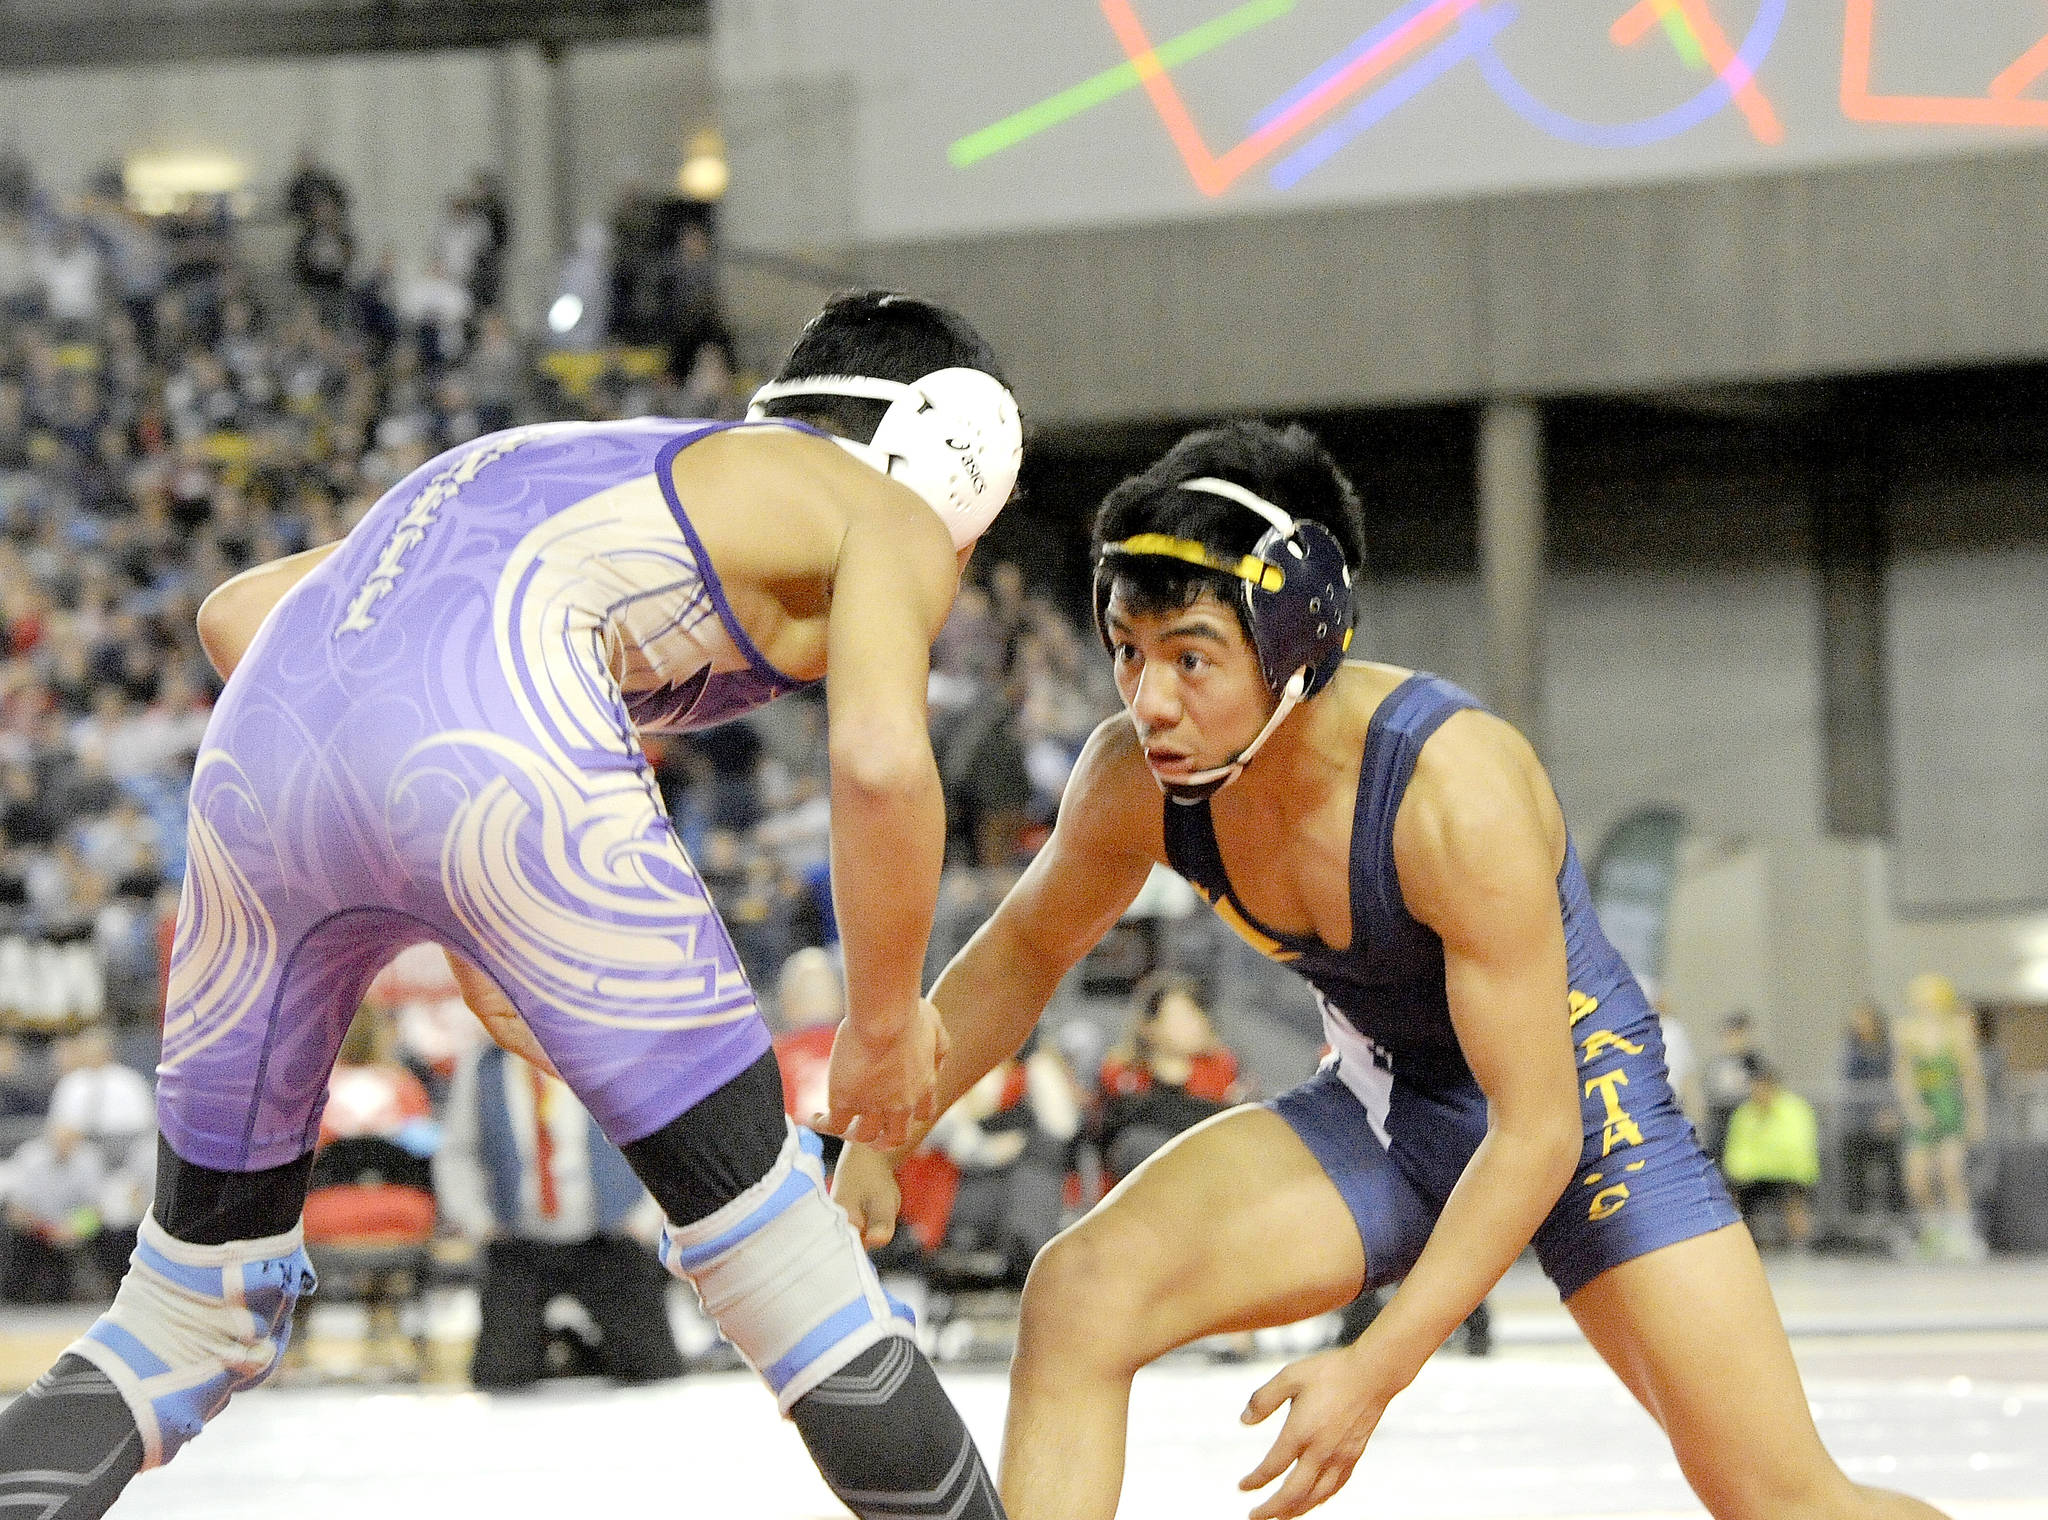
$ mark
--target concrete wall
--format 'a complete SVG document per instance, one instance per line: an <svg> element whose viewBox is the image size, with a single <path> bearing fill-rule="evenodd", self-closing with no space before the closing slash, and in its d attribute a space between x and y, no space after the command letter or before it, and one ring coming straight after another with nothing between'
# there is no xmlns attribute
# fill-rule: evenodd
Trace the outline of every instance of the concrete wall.
<svg viewBox="0 0 2048 1520"><path fill-rule="evenodd" d="M985 239L859 249L868 276L956 299L1006 356L1026 408L1044 421L1154 418L1242 410L1316 409L1437 398L1606 392L2038 357L2048 353L2048 283L2037 278L2048 204L2038 192L2048 152L2019 149L1960 159L1843 167L1776 176Z"/></svg>

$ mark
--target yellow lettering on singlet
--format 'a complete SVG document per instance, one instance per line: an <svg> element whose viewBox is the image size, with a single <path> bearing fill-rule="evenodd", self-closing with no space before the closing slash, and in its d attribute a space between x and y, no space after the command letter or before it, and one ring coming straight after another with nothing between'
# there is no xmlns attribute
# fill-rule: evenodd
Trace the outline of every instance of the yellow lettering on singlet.
<svg viewBox="0 0 2048 1520"><path fill-rule="evenodd" d="M1644 1142L1638 1126L1619 1101L1617 1089L1628 1085L1628 1073L1616 1068L1589 1079L1584 1083L1584 1096L1590 1096L1597 1090L1602 1095L1605 1111L1602 1157L1608 1156L1618 1145L1639 1146Z"/></svg>
<svg viewBox="0 0 2048 1520"><path fill-rule="evenodd" d="M1191 883L1198 896L1211 905L1218 917L1248 944L1262 955L1277 962L1285 963L1299 959L1299 953L1287 950L1274 938L1262 932L1246 920L1228 897L1213 898L1209 892L1199 885Z"/></svg>
<svg viewBox="0 0 2048 1520"><path fill-rule="evenodd" d="M1574 1026L1599 1008L1599 1000L1573 989L1568 992L1568 1005L1571 1025Z"/></svg>
<svg viewBox="0 0 2048 1520"><path fill-rule="evenodd" d="M1581 1065L1587 1065L1609 1050L1618 1049L1633 1055L1643 1053L1644 1047L1629 1040L1610 1030L1601 1029L1580 1042L1582 1050Z"/></svg>
<svg viewBox="0 0 2048 1520"><path fill-rule="evenodd" d="M1603 1190L1594 1196L1590 1203L1588 1217L1592 1221L1599 1221L1610 1217L1624 1206L1630 1195L1628 1187L1624 1184L1617 1184Z"/></svg>

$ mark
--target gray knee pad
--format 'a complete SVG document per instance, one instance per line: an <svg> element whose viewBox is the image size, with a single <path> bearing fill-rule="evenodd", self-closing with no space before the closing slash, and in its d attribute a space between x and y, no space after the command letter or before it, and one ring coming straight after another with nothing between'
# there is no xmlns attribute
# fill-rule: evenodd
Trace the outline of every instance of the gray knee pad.
<svg viewBox="0 0 2048 1520"><path fill-rule="evenodd" d="M298 1227L282 1235L215 1246L197 1246L173 1238L150 1217L144 1219L128 1271L109 1310L66 1350L96 1366L121 1394L137 1424L144 1446L143 1470L164 1464L226 1405L232 1394L260 1383L274 1370L288 1342L295 1303L317 1285Z"/></svg>
<svg viewBox="0 0 2048 1520"><path fill-rule="evenodd" d="M885 1292L845 1214L826 1192L817 1136L792 1124L776 1164L757 1184L711 1215L686 1227L664 1230L660 1257L670 1272L689 1281L723 1332L771 1386L784 1415L803 1396L866 1349L891 1336L914 1337L914 1320L908 1308Z"/></svg>

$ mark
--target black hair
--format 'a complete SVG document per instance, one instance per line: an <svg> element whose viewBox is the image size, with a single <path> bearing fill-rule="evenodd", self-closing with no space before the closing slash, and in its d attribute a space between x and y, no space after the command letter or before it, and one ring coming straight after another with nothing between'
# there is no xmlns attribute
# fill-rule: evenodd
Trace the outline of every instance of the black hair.
<svg viewBox="0 0 2048 1520"><path fill-rule="evenodd" d="M1293 517L1320 523L1335 536L1355 577L1363 572L1366 556L1363 513L1356 490L1315 436L1299 425L1280 427L1249 420L1228 422L1187 434L1150 467L1118 484L1103 501L1094 521L1090 556L1100 564L1104 547L1150 531L1199 542L1218 556L1234 559L1250 552L1270 527L1261 517L1227 498L1177 489L1188 480L1211 476L1239 484ZM1148 556L1113 559L1109 569L1132 611L1155 612L1187 607L1207 589L1244 619L1237 581L1227 574L1167 558Z"/></svg>
<svg viewBox="0 0 2048 1520"><path fill-rule="evenodd" d="M960 314L938 303L890 290L848 290L833 295L805 327L774 378L781 381L836 375L850 375L912 383L935 371L954 367L981 370L1006 384L991 347ZM870 440L888 405L883 401L854 397L800 396L769 403L765 408L770 415L800 419L863 442Z"/></svg>

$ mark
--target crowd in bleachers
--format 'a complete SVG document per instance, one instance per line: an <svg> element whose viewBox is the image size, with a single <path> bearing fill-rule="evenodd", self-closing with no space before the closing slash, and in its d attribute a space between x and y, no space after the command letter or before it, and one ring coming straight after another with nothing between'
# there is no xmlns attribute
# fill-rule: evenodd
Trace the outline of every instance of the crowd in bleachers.
<svg viewBox="0 0 2048 1520"><path fill-rule="evenodd" d="M308 152L270 208L290 229L288 262L272 269L244 249L248 230L221 196L153 217L133 208L111 170L73 196L44 187L19 157L0 157L0 1029L0 1151L13 1153L13 1206L9 1228L39 1296L103 1291L120 1258L121 1209L82 1199L147 1184L148 1149L59 1126L49 1095L81 1060L74 1030L114 1030L132 1067L148 1066L183 859L184 792L218 682L196 640L195 609L205 593L241 568L337 538L396 480L439 450L499 427L550 416L735 415L737 378L709 220L676 203L633 198L582 248L590 300L556 353L537 354L517 336L504 306L509 217L501 188L482 172L451 196L416 269L359 245L348 187ZM973 925L966 913L1024 859L1109 691L1070 620L1027 591L1016 565L998 565L964 597L938 653L932 687L935 734L955 807L950 856L970 878L949 888L955 944ZM758 984L770 990L792 954L833 944L821 704L800 699L708 735L650 742L662 789ZM445 1078L469 1036L411 1018L406 1059Z"/></svg>
<svg viewBox="0 0 2048 1520"><path fill-rule="evenodd" d="M184 793L217 683L194 633L199 599L238 569L337 538L393 483L439 450L509 424L546 417L735 416L740 393L710 221L680 204L630 200L609 227L588 228L562 273L549 354L522 341L504 306L510 221L502 189L481 172L448 199L427 259L411 271L358 245L347 186L308 154L276 200L292 231L288 266L261 268L224 198L144 217L106 174L75 198L48 192L21 161L0 155L0 1058L0 1129L8 1247L0 1293L15 1298L106 1292L149 1192L148 1065L183 861ZM906 1261L1014 1284L1050 1231L1171 1135L1249 1090L1192 981L1143 982L1120 1040L1076 1023L991 1076L936 1136L907 1199ZM1083 740L1116 699L1091 637L1008 562L977 566L934 650L930 712L948 810L948 868L929 970L962 945L1043 837ZM827 869L829 819L822 702L801 696L704 735L650 740L660 789L766 1003L781 1006L792 1112L810 1112L833 1008L816 987L836 939ZM1733 1048L1713 1064L1705 1123L1749 1202L1777 1207L1800 1240L1818 1140L1754 1053ZM431 1127L479 1036L443 996L392 995L393 1061L419 1079ZM1870 1208L1897 1206L1867 1182L1889 1148L1909 1143L1889 1055L1863 1052L1845 1157ZM1949 1219L1938 1248L1970 1249L1950 1147L1926 1160L1914 1197Z"/></svg>

